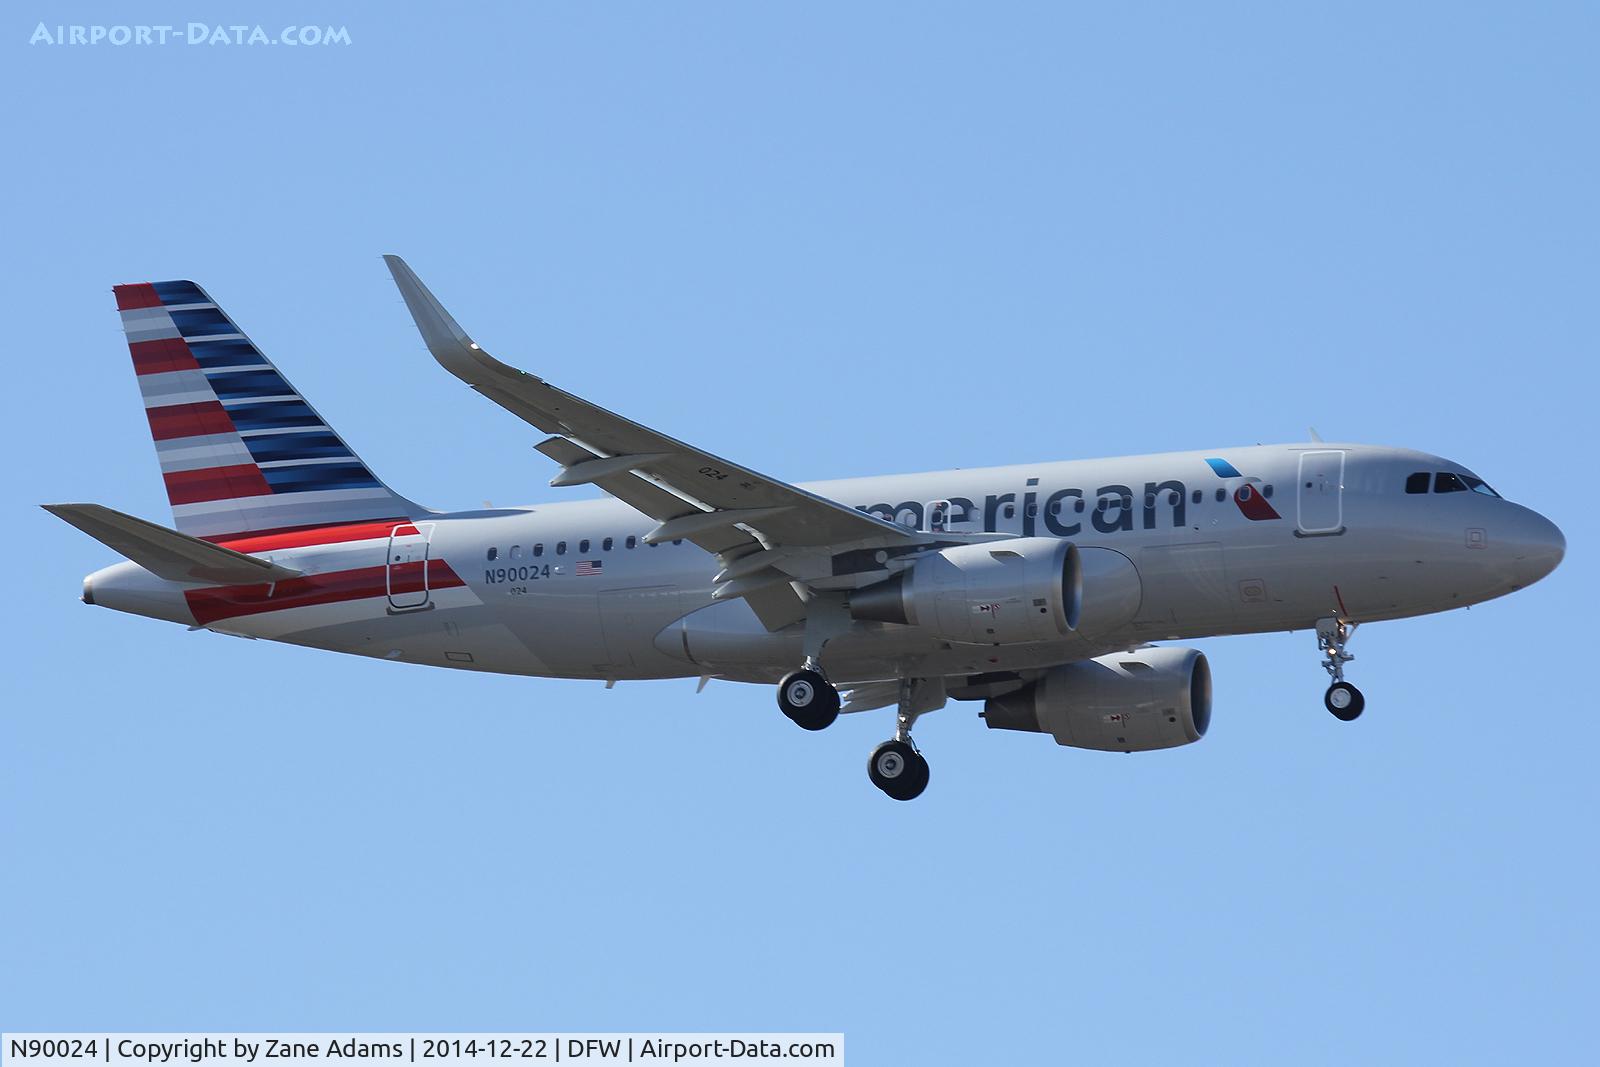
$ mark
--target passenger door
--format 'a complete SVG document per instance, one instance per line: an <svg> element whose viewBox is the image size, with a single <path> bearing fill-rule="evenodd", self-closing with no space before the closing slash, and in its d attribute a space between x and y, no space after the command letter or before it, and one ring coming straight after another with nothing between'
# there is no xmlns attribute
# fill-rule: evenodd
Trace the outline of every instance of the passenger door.
<svg viewBox="0 0 1600 1067"><path fill-rule="evenodd" d="M1297 524L1299 533L1308 536L1334 535L1344 532L1342 513L1342 499L1345 452L1338 450L1305 451L1300 457L1297 487L1298 507Z"/></svg>
<svg viewBox="0 0 1600 1067"><path fill-rule="evenodd" d="M390 534L386 564L386 588L390 612L417 610L429 607L430 595L428 569L429 549L434 523L413 524L405 523L394 526Z"/></svg>

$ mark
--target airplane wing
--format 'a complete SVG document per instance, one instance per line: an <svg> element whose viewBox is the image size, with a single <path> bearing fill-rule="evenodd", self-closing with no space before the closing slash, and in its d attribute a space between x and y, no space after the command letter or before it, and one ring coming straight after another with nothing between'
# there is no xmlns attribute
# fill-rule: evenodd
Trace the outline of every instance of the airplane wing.
<svg viewBox="0 0 1600 1067"><path fill-rule="evenodd" d="M925 544L926 536L752 470L627 419L488 355L456 322L399 256L385 255L385 260L428 348L442 366L471 387L551 437L536 448L564 466L551 484L557 486L593 483L661 523L644 538L651 543L684 538L718 555L723 565L714 594L719 600L743 595L771 630L805 616L805 597L790 580L816 585L838 578L831 558L855 550Z"/></svg>
<svg viewBox="0 0 1600 1067"><path fill-rule="evenodd" d="M201 584L249 584L270 583L298 576L301 572L255 556L241 553L96 504L75 503L40 506L158 576L174 582Z"/></svg>

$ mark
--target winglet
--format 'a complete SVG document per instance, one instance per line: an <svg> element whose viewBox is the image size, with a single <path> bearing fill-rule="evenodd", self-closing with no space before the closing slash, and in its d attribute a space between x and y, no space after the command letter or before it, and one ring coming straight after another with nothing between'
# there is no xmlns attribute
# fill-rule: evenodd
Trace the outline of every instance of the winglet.
<svg viewBox="0 0 1600 1067"><path fill-rule="evenodd" d="M498 361L483 351L449 313L402 258L396 255L386 254L384 259L416 325L430 351L445 369L470 384L478 385L476 370L486 369L505 375L521 377L525 374Z"/></svg>
<svg viewBox="0 0 1600 1067"><path fill-rule="evenodd" d="M179 583L245 585L275 582L298 576L301 572L252 555L244 554L99 505L78 503L40 505L47 511L70 524L159 577Z"/></svg>

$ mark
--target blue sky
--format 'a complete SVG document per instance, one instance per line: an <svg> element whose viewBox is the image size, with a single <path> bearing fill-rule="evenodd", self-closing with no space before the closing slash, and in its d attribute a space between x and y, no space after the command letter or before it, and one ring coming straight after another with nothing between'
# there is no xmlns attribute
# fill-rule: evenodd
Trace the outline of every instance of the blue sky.
<svg viewBox="0 0 1600 1067"><path fill-rule="evenodd" d="M11 328L4 506L14 563L0 747L0 1027L7 1029L843 1030L851 1063L1576 1061L1593 1041L1596 720L1588 662L1596 508L1581 442L1592 427L1597 277L1596 9L1591 5L463 4L12 4L0 40L9 163L0 173ZM807 736L779 716L767 689L685 681L617 686L449 674L195 632L79 605L78 579L112 557L34 505L88 499L164 522L168 515L109 291L113 283L189 276L205 285L369 462L400 491L438 508L562 499L531 430L445 376L425 354L378 256L402 253L489 351L668 432L791 480L1302 439L1309 424L1330 438L1416 446L1462 461L1566 530L1568 561L1540 586L1466 612L1364 628L1352 647L1368 713L1350 726L1324 713L1314 640L1306 633L1209 641L1218 705L1209 737L1178 751L1120 758L987 731L965 703L918 725L933 784L917 804L889 803L865 780L866 753L891 730L886 711ZM349 47L29 47L35 23L183 22L347 25Z"/></svg>

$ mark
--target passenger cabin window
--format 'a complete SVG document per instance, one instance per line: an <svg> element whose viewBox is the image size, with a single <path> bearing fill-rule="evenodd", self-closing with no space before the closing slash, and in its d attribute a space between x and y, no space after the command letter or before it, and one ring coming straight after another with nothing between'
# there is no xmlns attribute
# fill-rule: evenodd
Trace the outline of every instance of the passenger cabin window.
<svg viewBox="0 0 1600 1067"><path fill-rule="evenodd" d="M510 557L513 559L518 559L521 555L521 545L512 545L510 551Z"/></svg>
<svg viewBox="0 0 1600 1067"><path fill-rule="evenodd" d="M1468 490L1467 484L1457 475L1449 472L1440 472L1435 475L1434 484L1434 493L1442 493L1463 492Z"/></svg>
<svg viewBox="0 0 1600 1067"><path fill-rule="evenodd" d="M489 547L487 550L487 555L486 557L488 561L494 561L498 555L498 549L495 547Z"/></svg>
<svg viewBox="0 0 1600 1067"><path fill-rule="evenodd" d="M568 546L565 541L560 541L556 543L555 554L558 555L564 555Z"/></svg>
<svg viewBox="0 0 1600 1067"><path fill-rule="evenodd" d="M625 543L625 547L630 550L635 548L637 543L637 539L635 535L630 535L626 537Z"/></svg>
<svg viewBox="0 0 1600 1067"><path fill-rule="evenodd" d="M1203 494L1202 490L1197 489L1192 492L1192 502L1196 505L1202 504Z"/></svg>
<svg viewBox="0 0 1600 1067"><path fill-rule="evenodd" d="M602 542L602 550L608 552L612 550L614 545L614 541L612 537L605 537Z"/></svg>
<svg viewBox="0 0 1600 1067"><path fill-rule="evenodd" d="M1270 483L1262 487L1262 495L1267 498L1271 498L1273 496L1274 488Z"/></svg>
<svg viewBox="0 0 1600 1067"><path fill-rule="evenodd" d="M581 553L588 553L590 549L590 540L586 538L579 541L578 551Z"/></svg>
<svg viewBox="0 0 1600 1067"><path fill-rule="evenodd" d="M1226 498L1226 490L1223 488L1218 488L1215 493L1215 498L1217 502L1223 502Z"/></svg>
<svg viewBox="0 0 1600 1067"><path fill-rule="evenodd" d="M537 543L533 546L532 555L537 558L542 556L544 551L544 547L542 543Z"/></svg>
<svg viewBox="0 0 1600 1067"><path fill-rule="evenodd" d="M1405 483L1405 493L1414 495L1428 493L1430 477L1427 471L1413 473L1408 476Z"/></svg>

